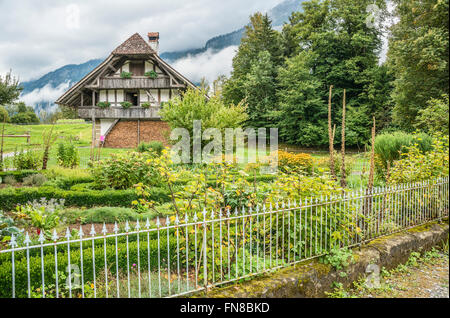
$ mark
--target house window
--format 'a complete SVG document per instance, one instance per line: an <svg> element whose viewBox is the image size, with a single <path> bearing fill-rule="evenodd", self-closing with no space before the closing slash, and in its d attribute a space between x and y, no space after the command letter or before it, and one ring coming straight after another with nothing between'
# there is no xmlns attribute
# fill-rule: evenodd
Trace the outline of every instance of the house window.
<svg viewBox="0 0 450 318"><path fill-rule="evenodd" d="M144 61L131 61L130 64L130 71L133 75L134 76L144 76L145 68L145 66Z"/></svg>
<svg viewBox="0 0 450 318"><path fill-rule="evenodd" d="M125 101L131 102L133 106L137 106L138 104L138 92L136 91L129 91L131 92L126 92L125 97Z"/></svg>

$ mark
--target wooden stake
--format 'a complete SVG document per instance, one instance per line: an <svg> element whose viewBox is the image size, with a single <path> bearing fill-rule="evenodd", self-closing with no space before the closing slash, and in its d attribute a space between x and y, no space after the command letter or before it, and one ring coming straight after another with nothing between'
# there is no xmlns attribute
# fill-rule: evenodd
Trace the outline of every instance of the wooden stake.
<svg viewBox="0 0 450 318"><path fill-rule="evenodd" d="M6 115L3 122L2 131L2 135L0 149L0 171L4 171L3 162L3 155L4 137L4 132L6 120Z"/></svg>
<svg viewBox="0 0 450 318"><path fill-rule="evenodd" d="M344 189L347 186L345 170L345 134L346 114L346 91L344 88L343 97L343 102L342 123L342 130L341 135L342 133L341 150L342 159L341 170L341 185Z"/></svg>
<svg viewBox="0 0 450 318"><path fill-rule="evenodd" d="M372 190L374 183L374 171L375 167L374 162L375 153L374 148L375 140L376 124L375 117L373 117L372 137L371 144L371 148L370 167L368 185L368 189L371 190Z"/></svg>
<svg viewBox="0 0 450 318"><path fill-rule="evenodd" d="M335 128L333 131L332 126L331 109L332 93L333 85L331 85L330 88L329 93L328 114L328 122L329 142L330 162L330 170L333 180L337 180L335 171L334 162L334 136Z"/></svg>

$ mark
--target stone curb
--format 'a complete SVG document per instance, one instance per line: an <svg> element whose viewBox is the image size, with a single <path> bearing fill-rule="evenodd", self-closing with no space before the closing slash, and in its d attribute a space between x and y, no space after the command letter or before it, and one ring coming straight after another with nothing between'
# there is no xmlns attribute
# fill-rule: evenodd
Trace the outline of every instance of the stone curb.
<svg viewBox="0 0 450 318"><path fill-rule="evenodd" d="M321 264L317 259L307 261L267 274L258 277L246 282L236 283L230 286L219 288L214 288L207 292L199 292L191 297L226 298L318 298L326 296L325 292L332 292L334 282L342 283L344 287L349 287L354 281L366 276L368 265L375 264L380 268L392 269L407 261L411 252L426 251L447 241L449 236L448 219L440 223L433 222L395 234L376 239L365 245L353 249L354 262L342 271L337 271L330 265Z"/></svg>

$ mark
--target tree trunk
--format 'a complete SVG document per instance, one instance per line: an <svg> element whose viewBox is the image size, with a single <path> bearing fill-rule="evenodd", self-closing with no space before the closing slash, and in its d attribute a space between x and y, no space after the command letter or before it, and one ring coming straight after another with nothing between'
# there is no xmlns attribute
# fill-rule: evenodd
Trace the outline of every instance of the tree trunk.
<svg viewBox="0 0 450 318"><path fill-rule="evenodd" d="M347 185L346 179L345 160L345 139L346 109L346 91L344 88L343 102L342 123L342 139L341 144L342 142L341 149L342 160L341 169L341 185L344 189Z"/></svg>

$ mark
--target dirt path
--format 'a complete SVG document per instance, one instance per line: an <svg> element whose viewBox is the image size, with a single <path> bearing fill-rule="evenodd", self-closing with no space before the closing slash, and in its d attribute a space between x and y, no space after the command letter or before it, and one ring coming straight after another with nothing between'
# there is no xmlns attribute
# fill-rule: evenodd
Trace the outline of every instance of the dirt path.
<svg viewBox="0 0 450 318"><path fill-rule="evenodd" d="M435 251L429 253L427 257L421 257L420 259L409 261L406 265L401 265L396 269L389 272L384 272L380 288L373 289L369 289L362 287L357 287L352 291L353 296L365 298L449 298L449 256L440 252Z"/></svg>

